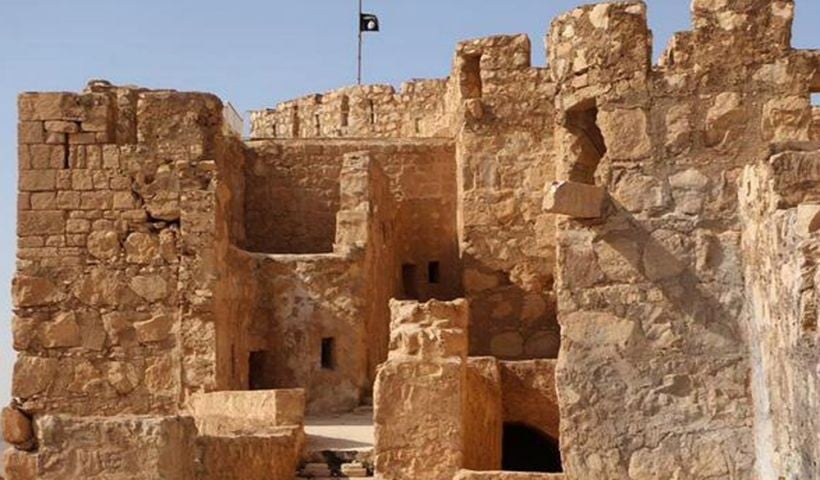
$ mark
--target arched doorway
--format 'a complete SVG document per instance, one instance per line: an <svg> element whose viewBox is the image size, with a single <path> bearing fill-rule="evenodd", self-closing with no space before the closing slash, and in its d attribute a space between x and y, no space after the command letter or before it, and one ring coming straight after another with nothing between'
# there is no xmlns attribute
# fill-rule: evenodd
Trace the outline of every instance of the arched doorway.
<svg viewBox="0 0 820 480"><path fill-rule="evenodd" d="M505 423L503 431L502 454L502 469L507 471L555 473L563 471L559 444L558 440L553 438L537 429L518 423Z"/></svg>

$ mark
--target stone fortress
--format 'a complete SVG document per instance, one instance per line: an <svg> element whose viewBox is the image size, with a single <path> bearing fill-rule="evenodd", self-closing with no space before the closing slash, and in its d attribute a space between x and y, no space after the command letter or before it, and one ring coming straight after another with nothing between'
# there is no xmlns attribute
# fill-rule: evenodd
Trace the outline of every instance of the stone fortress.
<svg viewBox="0 0 820 480"><path fill-rule="evenodd" d="M17 273L13 283L15 362L12 404L3 411L6 479L253 480L373 476L385 480L752 480L820 480L818 305L820 286L820 111L809 98L820 90L820 50L794 50L790 46L793 0L693 0L693 30L676 34L657 65L653 65L646 9L642 2L603 3L578 8L553 20L548 37L548 68L531 67L531 43L526 36L501 36L460 43L449 78L409 82L398 92L388 86L358 86L298 99L251 115L251 139L242 141L225 120L223 103L212 95L116 86L94 80L83 93L23 93L19 98L19 189ZM313 420L352 416L373 424L374 440L351 449L327 447L309 430Z"/></svg>

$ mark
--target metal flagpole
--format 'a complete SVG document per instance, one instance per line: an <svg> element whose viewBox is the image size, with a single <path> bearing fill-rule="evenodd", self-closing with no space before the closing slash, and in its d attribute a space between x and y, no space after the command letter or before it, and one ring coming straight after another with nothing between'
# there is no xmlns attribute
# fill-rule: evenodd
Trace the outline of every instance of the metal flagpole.
<svg viewBox="0 0 820 480"><path fill-rule="evenodd" d="M357 23L358 33L358 61L357 84L361 86L362 80L362 49L363 35L361 21L362 16L363 12L363 0L359 0L359 14Z"/></svg>

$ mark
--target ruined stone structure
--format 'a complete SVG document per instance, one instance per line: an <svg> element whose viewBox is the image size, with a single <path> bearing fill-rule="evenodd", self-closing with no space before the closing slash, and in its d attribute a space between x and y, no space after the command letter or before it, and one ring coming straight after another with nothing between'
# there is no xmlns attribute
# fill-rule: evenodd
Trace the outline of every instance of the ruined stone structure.
<svg viewBox="0 0 820 480"><path fill-rule="evenodd" d="M409 82L398 92L388 86L359 86L302 98L251 114L251 139L243 141L229 129L220 100L207 94L147 90L92 81L83 93L25 93L19 97L19 193L17 274L14 280L14 401L3 413L6 479L261 479L372 475L385 480L481 480L820 479L818 301L820 286L820 111L809 98L820 90L820 51L791 49L792 0L693 0L693 30L677 34L654 67L645 5L638 1L581 7L555 19L548 34L548 67L532 67L530 40L524 36L494 37L460 43L449 78ZM354 453L314 449L304 427L313 417L370 410L375 430L374 446Z"/></svg>

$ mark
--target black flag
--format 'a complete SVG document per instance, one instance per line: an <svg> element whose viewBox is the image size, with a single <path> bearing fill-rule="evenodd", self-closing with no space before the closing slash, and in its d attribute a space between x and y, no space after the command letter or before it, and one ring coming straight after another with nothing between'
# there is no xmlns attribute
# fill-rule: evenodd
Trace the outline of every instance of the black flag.
<svg viewBox="0 0 820 480"><path fill-rule="evenodd" d="M360 32L376 32L380 31L379 21L377 16L372 14L364 13L360 15Z"/></svg>

